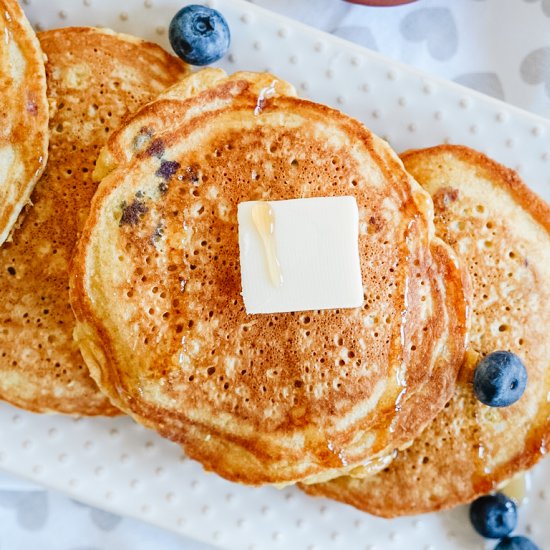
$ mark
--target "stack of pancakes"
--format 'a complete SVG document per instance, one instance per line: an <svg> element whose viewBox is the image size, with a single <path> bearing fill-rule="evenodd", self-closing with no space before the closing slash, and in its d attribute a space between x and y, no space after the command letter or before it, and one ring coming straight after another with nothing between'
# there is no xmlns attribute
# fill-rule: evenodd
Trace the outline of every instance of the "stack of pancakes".
<svg viewBox="0 0 550 550"><path fill-rule="evenodd" d="M105 175L98 189L73 262L71 298L78 322L75 336L96 381L119 408L183 446L187 454L228 479L254 484L322 481L345 473L360 476L372 470L372 460L385 459L414 438L450 398L463 356L466 331L466 304L461 272L453 251L434 235L432 205L427 193L408 175L391 149L357 122L329 108L296 98L292 86L278 81L278 93L255 114L260 91L275 77L242 72L227 78L219 70L193 76L193 96L176 87L137 113L109 142L97 171ZM365 295L361 309L313 311L299 314L247 315L242 304L236 219L238 204L246 200L354 194L361 212L359 240Z"/></svg>
<svg viewBox="0 0 550 550"><path fill-rule="evenodd" d="M226 479L253 485L298 483L308 493L332 497L379 515L391 516L435 510L471 500L532 465L544 454L550 434L550 340L544 332L550 317L545 282L550 274L550 208L527 189L515 174L465 146L442 146L397 156L385 142L345 114L298 97L292 85L272 75L207 69L191 74L186 66L156 45L101 29L71 28L40 33L37 40L14 1L0 0L0 6L11 10L9 24L19 21L17 46L25 62L13 67L14 56L0 48L2 74L21 73L0 83L13 100L8 104L10 149L5 153L0 140L0 192L11 200L0 214L0 234L10 235L0 250L0 284L4 295L0 341L0 398L31 411L88 415L124 413L182 446L187 454ZM359 210L359 246L364 298L361 308L247 316L242 299L236 209L240 202L344 195L355 197ZM527 391L516 405L493 410L474 400L471 377L478 359L497 349L511 350L524 360L530 377ZM21 132L34 139L35 169Z"/></svg>

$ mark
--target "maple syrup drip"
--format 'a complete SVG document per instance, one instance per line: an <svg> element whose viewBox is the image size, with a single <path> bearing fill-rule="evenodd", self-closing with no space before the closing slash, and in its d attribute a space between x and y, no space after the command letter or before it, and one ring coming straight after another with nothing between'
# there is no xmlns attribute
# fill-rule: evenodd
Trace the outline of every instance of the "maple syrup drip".
<svg viewBox="0 0 550 550"><path fill-rule="evenodd" d="M252 207L251 213L253 222L261 238L263 244L266 257L269 276L272 283L277 288L282 286L283 282L283 276L276 252L276 245L274 235L274 218L273 211L268 202L262 201L258 201Z"/></svg>

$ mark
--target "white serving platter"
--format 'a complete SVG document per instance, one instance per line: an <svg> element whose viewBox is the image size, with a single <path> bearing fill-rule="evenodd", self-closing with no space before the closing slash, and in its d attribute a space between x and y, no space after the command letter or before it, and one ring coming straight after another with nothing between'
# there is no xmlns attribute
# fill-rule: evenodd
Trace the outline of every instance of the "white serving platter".
<svg viewBox="0 0 550 550"><path fill-rule="evenodd" d="M204 473L198 464L183 457L178 447L126 419L81 419L33 415L0 403L0 467L87 503L149 522L224 549L296 549L433 550L441 548L448 550L493 548L472 532L465 507L444 513L393 520L375 518L330 500L309 498L295 489L250 488L231 484L214 475ZM233 38L230 53L220 65L227 70L268 70L294 83L302 95L335 107L361 120L400 151L445 142L461 143L477 148L518 171L535 191L550 202L550 122L462 87L422 73L357 46L239 0L213 0L207 3L223 12L230 25ZM25 0L23 4L31 22L38 28L78 25L106 26L153 40L167 47L167 27L173 14L183 3L177 0L127 0L124 4L108 0ZM535 469L529 503L521 507L519 532L530 534L541 547L550 537L550 460L546 460Z"/></svg>

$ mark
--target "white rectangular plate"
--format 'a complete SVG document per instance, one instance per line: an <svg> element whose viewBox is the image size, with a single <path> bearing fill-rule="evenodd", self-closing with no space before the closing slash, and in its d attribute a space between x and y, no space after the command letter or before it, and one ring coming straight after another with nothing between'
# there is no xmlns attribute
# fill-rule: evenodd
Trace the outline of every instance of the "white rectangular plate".
<svg viewBox="0 0 550 550"><path fill-rule="evenodd" d="M178 447L133 423L130 419L73 419L54 416L37 416L0 404L0 467L99 507L136 517L225 549L414 549L424 550L485 548L485 543L470 529L465 507L444 513L388 521L375 518L331 501L309 498L295 489L249 488L232 484L202 470L199 465L183 457ZM447 142L462 143L478 149L518 171L535 191L550 201L550 122L456 85L428 76L374 53L238 0L215 0L209 4L223 12L230 25L233 38L231 52L221 65L227 70L269 70L295 84L300 94L336 107L357 118L385 138L399 151ZM69 25L100 25L158 41L167 47L166 28L172 16L182 3L177 0L133 0L121 4L112 0L30 0L24 5L31 22L43 29ZM550 539L550 491L550 461L546 461L535 470L530 503L521 509L519 532L529 532L540 545Z"/></svg>

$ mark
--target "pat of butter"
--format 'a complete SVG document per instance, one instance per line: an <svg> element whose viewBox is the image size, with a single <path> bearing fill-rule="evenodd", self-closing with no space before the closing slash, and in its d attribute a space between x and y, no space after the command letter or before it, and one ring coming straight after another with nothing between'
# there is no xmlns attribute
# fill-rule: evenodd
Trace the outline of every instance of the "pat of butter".
<svg viewBox="0 0 550 550"><path fill-rule="evenodd" d="M248 314L293 312L298 311L360 307L363 302L363 293L358 244L358 209L355 197L327 197L261 202L243 202L238 205L238 220L242 293L246 310ZM260 235L257 223L259 209L257 205L268 206L271 220L271 235ZM274 259L280 268L280 281L275 285L272 269Z"/></svg>

